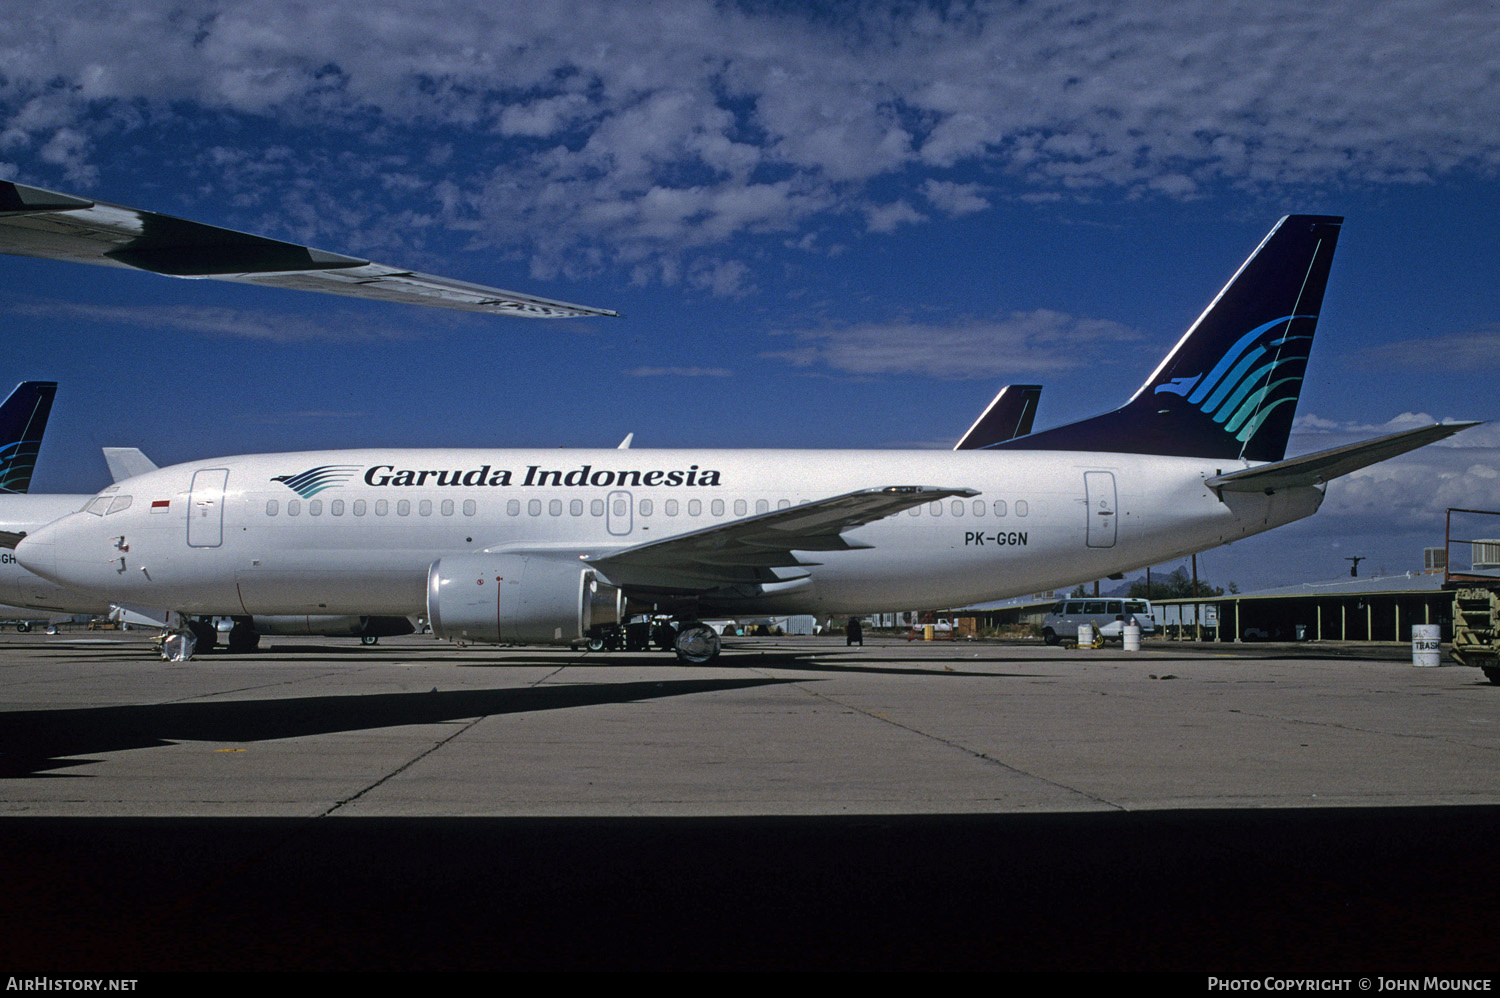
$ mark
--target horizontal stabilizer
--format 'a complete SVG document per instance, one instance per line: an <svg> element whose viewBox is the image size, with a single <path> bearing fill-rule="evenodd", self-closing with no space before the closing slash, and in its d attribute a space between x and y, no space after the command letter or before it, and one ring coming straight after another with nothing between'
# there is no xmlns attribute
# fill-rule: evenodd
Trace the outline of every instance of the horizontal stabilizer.
<svg viewBox="0 0 1500 998"><path fill-rule="evenodd" d="M726 585L755 585L787 581L787 572L776 570L806 564L791 552L845 550L864 546L842 538L843 532L926 503L957 496L968 497L979 494L973 489L900 486L863 490L748 517L700 530L583 559L604 573L614 585L684 593L705 592Z"/></svg>
<svg viewBox="0 0 1500 998"><path fill-rule="evenodd" d="M1481 422L1458 422L1431 425L1386 436L1206 479L1205 484L1216 490L1236 492L1272 492L1282 489L1318 485L1453 435Z"/></svg>
<svg viewBox="0 0 1500 998"><path fill-rule="evenodd" d="M557 318L618 315L614 311L558 301L395 268L361 259L166 215L103 202L92 201L9 182L0 182L0 253L137 269L174 277L208 278L428 306L532 318Z"/></svg>

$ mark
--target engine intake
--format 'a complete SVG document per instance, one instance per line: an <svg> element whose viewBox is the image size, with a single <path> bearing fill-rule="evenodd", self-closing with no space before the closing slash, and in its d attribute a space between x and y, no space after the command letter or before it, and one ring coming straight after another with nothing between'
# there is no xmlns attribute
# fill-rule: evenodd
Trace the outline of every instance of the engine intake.
<svg viewBox="0 0 1500 998"><path fill-rule="evenodd" d="M582 640L592 628L621 623L625 603L621 591L570 555L516 554L459 555L442 558L430 565L427 588L428 618L435 637L461 642L556 644Z"/></svg>

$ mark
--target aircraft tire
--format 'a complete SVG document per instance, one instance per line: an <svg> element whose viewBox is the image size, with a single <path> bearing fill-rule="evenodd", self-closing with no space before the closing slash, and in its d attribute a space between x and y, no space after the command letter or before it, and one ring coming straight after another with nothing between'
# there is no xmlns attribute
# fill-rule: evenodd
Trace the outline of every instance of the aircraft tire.
<svg viewBox="0 0 1500 998"><path fill-rule="evenodd" d="M379 637L375 635L363 635L360 639L361 644L367 646L373 646L378 644Z"/></svg>
<svg viewBox="0 0 1500 998"><path fill-rule="evenodd" d="M217 645L217 631L211 622L193 621L188 626L196 640L195 652L209 652Z"/></svg>
<svg viewBox="0 0 1500 998"><path fill-rule="evenodd" d="M19 621L16 625L16 629L18 633L27 633L31 631L32 627L31 623L28 621Z"/></svg>
<svg viewBox="0 0 1500 998"><path fill-rule="evenodd" d="M679 630L674 641L674 650L680 662L685 664L700 665L709 663L718 656L720 649L719 635L707 624L692 622L683 625Z"/></svg>

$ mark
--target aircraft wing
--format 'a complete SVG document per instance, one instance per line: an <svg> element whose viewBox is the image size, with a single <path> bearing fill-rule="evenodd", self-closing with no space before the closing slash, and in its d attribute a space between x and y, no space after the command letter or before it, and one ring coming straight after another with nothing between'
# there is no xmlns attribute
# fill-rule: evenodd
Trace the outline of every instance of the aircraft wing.
<svg viewBox="0 0 1500 998"><path fill-rule="evenodd" d="M967 497L979 494L974 489L895 486L862 490L749 517L697 531L585 558L585 562L598 568L615 585L643 590L677 593L704 592L724 586L784 582L807 575L806 567L818 563L801 560L793 551L835 551L856 549L868 546L848 541L843 535L848 530L926 503L956 496Z"/></svg>
<svg viewBox="0 0 1500 998"><path fill-rule="evenodd" d="M615 311L572 304L401 269L357 258L156 213L0 181L0 253L138 269L173 277L207 278L454 309L533 318L553 318L618 315Z"/></svg>
<svg viewBox="0 0 1500 998"><path fill-rule="evenodd" d="M1460 422L1432 425L1235 472L1205 479L1205 484L1214 489L1235 492L1273 492L1279 489L1317 485L1418 448L1480 424L1480 422Z"/></svg>

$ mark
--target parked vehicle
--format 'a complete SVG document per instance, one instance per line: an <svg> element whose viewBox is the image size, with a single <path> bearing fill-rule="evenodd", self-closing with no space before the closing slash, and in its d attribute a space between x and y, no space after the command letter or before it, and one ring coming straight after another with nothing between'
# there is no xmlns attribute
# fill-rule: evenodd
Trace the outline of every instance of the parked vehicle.
<svg viewBox="0 0 1500 998"><path fill-rule="evenodd" d="M1064 640L1076 640L1080 623L1092 624L1096 633L1108 640L1122 640L1124 624L1132 618L1140 625L1143 637L1153 634L1156 628L1154 612L1149 602L1142 599L1096 598L1070 598L1056 603L1043 620L1043 638L1048 645L1055 645Z"/></svg>

